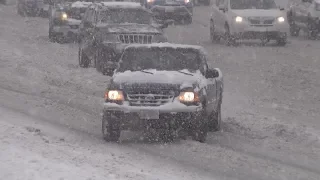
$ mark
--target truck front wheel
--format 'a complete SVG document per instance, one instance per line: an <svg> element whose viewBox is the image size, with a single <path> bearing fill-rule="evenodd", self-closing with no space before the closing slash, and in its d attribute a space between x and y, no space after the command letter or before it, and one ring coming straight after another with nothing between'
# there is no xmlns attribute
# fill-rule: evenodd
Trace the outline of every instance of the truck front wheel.
<svg viewBox="0 0 320 180"><path fill-rule="evenodd" d="M119 122L118 122L114 119L113 118L109 113L105 112L104 112L102 120L102 129L103 139L108 142L118 142L121 134L120 126Z"/></svg>

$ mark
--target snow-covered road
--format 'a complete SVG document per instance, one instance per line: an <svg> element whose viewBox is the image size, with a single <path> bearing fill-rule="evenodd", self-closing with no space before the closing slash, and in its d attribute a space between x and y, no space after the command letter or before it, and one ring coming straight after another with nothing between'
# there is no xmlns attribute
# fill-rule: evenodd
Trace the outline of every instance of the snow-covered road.
<svg viewBox="0 0 320 180"><path fill-rule="evenodd" d="M18 179L24 177L47 179L57 179L61 177L74 180L72 174L82 178L101 179L108 177L118 179L205 179L278 180L318 180L320 176L320 80L320 59L319 54L320 42L307 40L303 37L290 39L290 43L285 47L278 47L272 44L265 47L258 46L254 43L246 42L238 47L227 47L222 44L210 44L208 26L210 11L210 7L196 7L193 25L170 27L165 31L172 42L196 44L204 46L210 54L212 66L221 68L225 77L225 91L223 103L223 132L210 133L207 143L203 144L188 140L177 141L171 144L145 143L139 139L139 135L129 132L125 133L120 144L105 143L101 138L101 106L104 88L110 79L98 73L93 69L80 69L77 63L77 46L72 44L60 44L50 43L47 37L48 31L48 20L39 18L22 18L17 15L14 6L0 7L0 149L0 179ZM37 128L41 132L32 132ZM83 173L84 168L89 173ZM38 169L41 174L35 174ZM14 157L18 162L12 161Z"/></svg>

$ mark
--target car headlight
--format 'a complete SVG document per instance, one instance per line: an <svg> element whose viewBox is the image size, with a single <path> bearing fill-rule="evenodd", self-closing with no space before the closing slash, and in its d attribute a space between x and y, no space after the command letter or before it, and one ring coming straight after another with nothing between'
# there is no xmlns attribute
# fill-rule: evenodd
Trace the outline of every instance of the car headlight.
<svg viewBox="0 0 320 180"><path fill-rule="evenodd" d="M62 13L61 18L63 20L67 20L68 19L68 15L66 13Z"/></svg>
<svg viewBox="0 0 320 180"><path fill-rule="evenodd" d="M198 95L196 93L192 92L181 92L179 96L179 100L182 102L198 102L199 100Z"/></svg>
<svg viewBox="0 0 320 180"><path fill-rule="evenodd" d="M239 16L237 16L236 18L235 16L235 20L237 23L241 23L243 20L243 18Z"/></svg>
<svg viewBox="0 0 320 180"><path fill-rule="evenodd" d="M123 101L124 99L123 93L122 91L114 90L109 90L111 91L106 91L105 94L105 100L116 101Z"/></svg>
<svg viewBox="0 0 320 180"><path fill-rule="evenodd" d="M285 18L283 17L279 17L277 18L278 22L280 22L281 23L285 21Z"/></svg>
<svg viewBox="0 0 320 180"><path fill-rule="evenodd" d="M189 3L191 1L189 0L184 0L185 3Z"/></svg>
<svg viewBox="0 0 320 180"><path fill-rule="evenodd" d="M147 3L151 3L155 0L147 0Z"/></svg>

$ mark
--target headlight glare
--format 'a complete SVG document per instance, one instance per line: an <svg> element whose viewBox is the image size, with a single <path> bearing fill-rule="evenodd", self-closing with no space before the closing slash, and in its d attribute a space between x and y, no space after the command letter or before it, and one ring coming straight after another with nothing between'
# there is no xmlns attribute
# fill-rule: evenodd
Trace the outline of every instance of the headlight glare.
<svg viewBox="0 0 320 180"><path fill-rule="evenodd" d="M189 3L191 1L189 0L183 0L186 2L184 3Z"/></svg>
<svg viewBox="0 0 320 180"><path fill-rule="evenodd" d="M68 19L68 15L66 13L62 13L61 18L63 20L67 20Z"/></svg>
<svg viewBox="0 0 320 180"><path fill-rule="evenodd" d="M280 22L281 23L285 21L285 18L283 17L279 17L277 18L278 22Z"/></svg>
<svg viewBox="0 0 320 180"><path fill-rule="evenodd" d="M192 92L181 92L179 96L179 100L182 102L194 102L198 101L198 97L196 93Z"/></svg>
<svg viewBox="0 0 320 180"><path fill-rule="evenodd" d="M106 91L105 94L105 100L118 101L123 101L124 99L124 97L122 91L114 90L109 90L111 91Z"/></svg>
<svg viewBox="0 0 320 180"><path fill-rule="evenodd" d="M235 19L235 20L237 23L241 23L243 20L243 18L239 16L238 15Z"/></svg>

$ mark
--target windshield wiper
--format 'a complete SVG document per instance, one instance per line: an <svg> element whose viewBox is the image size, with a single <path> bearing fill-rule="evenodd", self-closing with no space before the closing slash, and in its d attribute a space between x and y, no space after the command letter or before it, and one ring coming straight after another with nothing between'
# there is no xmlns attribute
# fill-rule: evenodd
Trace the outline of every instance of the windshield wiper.
<svg viewBox="0 0 320 180"><path fill-rule="evenodd" d="M179 70L176 71L178 72L186 75L193 76L195 75L189 73L183 72Z"/></svg>
<svg viewBox="0 0 320 180"><path fill-rule="evenodd" d="M149 74L154 74L154 73L143 70L138 70L141 72Z"/></svg>

